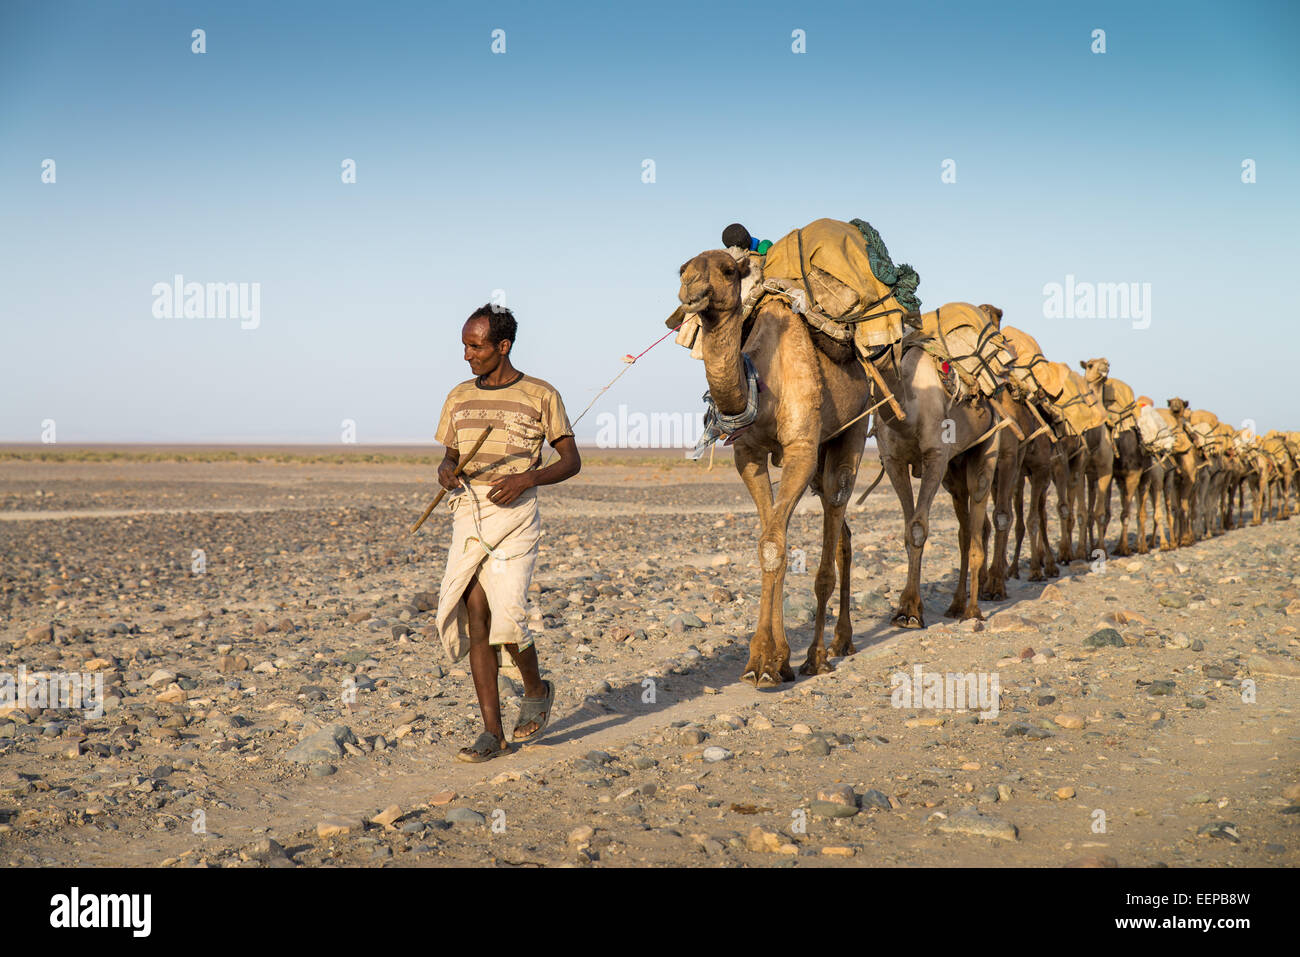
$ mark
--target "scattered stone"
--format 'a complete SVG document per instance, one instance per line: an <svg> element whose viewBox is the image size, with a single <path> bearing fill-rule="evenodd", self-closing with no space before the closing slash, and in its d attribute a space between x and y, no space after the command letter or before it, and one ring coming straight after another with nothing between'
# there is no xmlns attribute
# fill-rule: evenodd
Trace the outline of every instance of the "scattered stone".
<svg viewBox="0 0 1300 957"><path fill-rule="evenodd" d="M1233 843L1240 843L1241 839L1236 823L1220 821L1207 824L1198 829L1197 836L1229 840Z"/></svg>
<svg viewBox="0 0 1300 957"><path fill-rule="evenodd" d="M389 830L393 830L394 823L402 816L402 812L399 806L394 804L389 806L377 815L371 819L371 823L375 823Z"/></svg>
<svg viewBox="0 0 1300 957"><path fill-rule="evenodd" d="M285 760L295 763L309 765L342 757L344 744L356 745L357 740L350 728L340 724L331 724L305 738L283 755Z"/></svg>
<svg viewBox="0 0 1300 957"><path fill-rule="evenodd" d="M893 805L889 797L879 790L875 789L867 789L861 796L861 805L863 809L870 808L877 808L887 810L891 809Z"/></svg>
<svg viewBox="0 0 1300 957"><path fill-rule="evenodd" d="M812 814L817 817L834 818L852 817L858 813L857 806L848 806L842 803L834 801L816 800L811 803L810 809Z"/></svg>
<svg viewBox="0 0 1300 957"><path fill-rule="evenodd" d="M1102 628L1087 637L1084 641L1084 646L1093 648L1110 647L1125 647L1125 643L1121 634L1115 628Z"/></svg>
<svg viewBox="0 0 1300 957"><path fill-rule="evenodd" d="M1247 656L1245 663L1251 674L1258 674L1292 678L1300 677L1300 661L1290 658L1286 658L1276 654L1259 653Z"/></svg>
<svg viewBox="0 0 1300 957"><path fill-rule="evenodd" d="M452 824L481 825L487 823L484 815L469 808L459 807L449 809L444 816L444 820Z"/></svg>
<svg viewBox="0 0 1300 957"><path fill-rule="evenodd" d="M320 821L317 826L317 834L319 838L326 840L355 833L359 833L364 830L364 825L360 818L342 815L330 815Z"/></svg>
<svg viewBox="0 0 1300 957"><path fill-rule="evenodd" d="M953 814L939 823L938 827L941 832L950 833L957 833L1010 841L1018 840L1018 829L1006 820L982 814L973 808L965 808Z"/></svg>

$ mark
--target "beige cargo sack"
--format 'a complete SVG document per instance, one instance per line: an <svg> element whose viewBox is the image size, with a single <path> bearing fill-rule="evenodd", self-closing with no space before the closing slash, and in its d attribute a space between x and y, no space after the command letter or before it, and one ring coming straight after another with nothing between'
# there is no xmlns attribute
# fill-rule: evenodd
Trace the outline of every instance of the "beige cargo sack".
<svg viewBox="0 0 1300 957"><path fill-rule="evenodd" d="M765 279L779 283L798 300L806 304L806 311L819 313L832 321L849 321L865 314L889 313L851 325L859 351L865 353L896 342L904 336L906 310L893 296L889 287L874 277L862 231L852 224L832 219L819 219L775 242L768 250L762 267Z"/></svg>
<svg viewBox="0 0 1300 957"><path fill-rule="evenodd" d="M1088 430L1106 422L1106 415L1101 403L1081 376L1062 363L1047 362L1041 366L1042 375L1061 385L1056 399L1050 402L1049 407L1065 422L1067 434L1080 436Z"/></svg>
<svg viewBox="0 0 1300 957"><path fill-rule="evenodd" d="M1007 339L982 309L968 303L950 303L921 316L921 345L934 355L952 363L968 390L974 390L992 396L1009 377L1009 368L1016 358L1016 352Z"/></svg>
<svg viewBox="0 0 1300 957"><path fill-rule="evenodd" d="M1008 371L1009 377L1027 398L1043 400L1060 396L1063 384L1053 376L1045 375L1048 371L1045 367L1048 363L1036 339L1018 328L1003 324L1000 330L1016 355Z"/></svg>
<svg viewBox="0 0 1300 957"><path fill-rule="evenodd" d="M1129 429L1139 428L1136 399L1133 390L1123 381L1108 376L1103 387L1103 397L1109 424L1113 432L1117 434Z"/></svg>

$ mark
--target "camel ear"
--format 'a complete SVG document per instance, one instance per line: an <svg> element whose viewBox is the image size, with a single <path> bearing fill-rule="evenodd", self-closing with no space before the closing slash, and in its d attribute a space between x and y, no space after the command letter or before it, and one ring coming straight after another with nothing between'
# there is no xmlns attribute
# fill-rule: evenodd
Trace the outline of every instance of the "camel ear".
<svg viewBox="0 0 1300 957"><path fill-rule="evenodd" d="M737 265L740 277L746 277L750 274L751 268L749 255L747 253L737 261Z"/></svg>
<svg viewBox="0 0 1300 957"><path fill-rule="evenodd" d="M1088 367L1088 365L1086 361L1081 360L1079 364L1080 364L1080 367L1086 371Z"/></svg>

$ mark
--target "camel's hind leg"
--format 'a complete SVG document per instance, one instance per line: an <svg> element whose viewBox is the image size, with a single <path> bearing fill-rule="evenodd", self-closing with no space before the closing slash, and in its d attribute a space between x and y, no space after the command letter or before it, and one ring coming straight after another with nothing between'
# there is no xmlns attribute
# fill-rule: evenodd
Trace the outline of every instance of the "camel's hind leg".
<svg viewBox="0 0 1300 957"><path fill-rule="evenodd" d="M1019 565L1024 537L1027 529L1024 506L1024 493L1026 481L1026 472L1022 470L1017 481L1013 504L1015 515L1015 546L1008 573L1010 578L1019 579ZM1035 565L1034 551L1035 549L1034 540L1031 536L1030 580L1037 580L1032 577L1035 568L1041 569L1041 556L1039 556L1039 564ZM1033 504L1031 491L1031 502L1030 523L1033 519Z"/></svg>
<svg viewBox="0 0 1300 957"><path fill-rule="evenodd" d="M848 656L857 652L852 640L853 632L851 618L851 531L848 522L844 520L839 538L838 559L838 570L840 581L839 607L834 640L831 647L831 655L836 656Z"/></svg>
<svg viewBox="0 0 1300 957"><path fill-rule="evenodd" d="M804 663L799 670L801 674L816 675L833 670L824 645L824 631L827 603L836 583L836 563L841 565L840 574L843 580L835 643L839 647L842 628L847 625L851 646L851 624L847 624L848 561L840 551L847 538L847 526L844 515L856 476L859 455L848 442L825 448L820 474L816 483L823 507L823 535L821 555L814 585L817 604L813 640ZM862 442L860 436L856 444L860 449Z"/></svg>
<svg viewBox="0 0 1300 957"><path fill-rule="evenodd" d="M1038 565L1039 573L1038 579L1034 579L1032 573L1029 580L1041 580L1044 576L1054 578L1059 576L1059 569L1053 553L1049 536L1047 502L1050 483L1050 474L1044 470L1036 472L1030 476L1031 531L1031 550L1036 545L1039 550L1040 561Z"/></svg>

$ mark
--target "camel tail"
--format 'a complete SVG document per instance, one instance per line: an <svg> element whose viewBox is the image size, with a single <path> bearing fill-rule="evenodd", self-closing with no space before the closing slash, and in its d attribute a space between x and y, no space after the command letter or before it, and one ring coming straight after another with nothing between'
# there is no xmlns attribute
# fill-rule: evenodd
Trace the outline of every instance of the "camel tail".
<svg viewBox="0 0 1300 957"><path fill-rule="evenodd" d="M882 463L879 473L869 486L856 501L856 506L861 506L870 494L877 486L885 475L885 468Z"/></svg>

